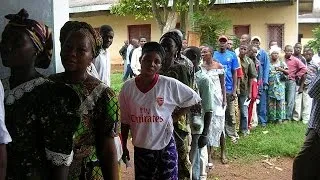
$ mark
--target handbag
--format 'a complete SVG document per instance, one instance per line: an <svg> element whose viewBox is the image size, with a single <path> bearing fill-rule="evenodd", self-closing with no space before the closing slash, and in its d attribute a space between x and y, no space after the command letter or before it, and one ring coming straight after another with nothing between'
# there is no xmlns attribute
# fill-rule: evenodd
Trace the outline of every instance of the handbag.
<svg viewBox="0 0 320 180"><path fill-rule="evenodd" d="M201 102L200 102L194 105L190 108L191 115L190 119L190 123L192 131L200 131L203 125L202 113L201 109L202 110ZM198 87L196 83L196 79L194 74L194 85L193 89L200 95Z"/></svg>
<svg viewBox="0 0 320 180"><path fill-rule="evenodd" d="M200 131L203 125L203 120L201 114L195 114L191 116L191 127L192 131Z"/></svg>
<svg viewBox="0 0 320 180"><path fill-rule="evenodd" d="M282 71L280 77L280 81L287 81L289 79L287 74L286 76ZM280 61L280 67L283 68L284 68L284 65L282 61Z"/></svg>
<svg viewBox="0 0 320 180"><path fill-rule="evenodd" d="M288 76L283 73L282 73L280 77L280 81L287 81L288 80Z"/></svg>

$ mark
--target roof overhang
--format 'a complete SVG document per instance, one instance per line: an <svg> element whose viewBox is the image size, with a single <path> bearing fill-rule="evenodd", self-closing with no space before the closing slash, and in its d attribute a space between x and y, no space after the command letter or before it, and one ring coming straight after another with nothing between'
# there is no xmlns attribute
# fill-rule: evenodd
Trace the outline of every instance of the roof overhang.
<svg viewBox="0 0 320 180"><path fill-rule="evenodd" d="M306 14L302 15L299 15L298 18L298 23L320 23L320 14Z"/></svg>
<svg viewBox="0 0 320 180"><path fill-rule="evenodd" d="M88 12L101 11L110 10L112 6L112 4L104 4L100 5L90 5L86 6L72 7L69 8L69 13L75 13Z"/></svg>

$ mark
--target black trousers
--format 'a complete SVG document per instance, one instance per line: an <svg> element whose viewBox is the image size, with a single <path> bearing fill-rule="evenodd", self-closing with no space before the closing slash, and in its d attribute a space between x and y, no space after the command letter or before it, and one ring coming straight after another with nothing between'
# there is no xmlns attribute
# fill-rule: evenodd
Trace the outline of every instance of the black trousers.
<svg viewBox="0 0 320 180"><path fill-rule="evenodd" d="M301 150L296 157L293 164L293 172L292 179L295 180L320 180L320 138L316 131L312 129L309 129L306 136L304 143Z"/></svg>

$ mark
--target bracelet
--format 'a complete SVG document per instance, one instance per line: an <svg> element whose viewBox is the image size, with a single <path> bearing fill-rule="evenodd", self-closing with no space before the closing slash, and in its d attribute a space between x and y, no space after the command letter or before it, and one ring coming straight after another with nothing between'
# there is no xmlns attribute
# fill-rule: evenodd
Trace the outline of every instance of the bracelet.
<svg viewBox="0 0 320 180"><path fill-rule="evenodd" d="M206 137L208 136L206 135L200 134L202 135L199 136Z"/></svg>

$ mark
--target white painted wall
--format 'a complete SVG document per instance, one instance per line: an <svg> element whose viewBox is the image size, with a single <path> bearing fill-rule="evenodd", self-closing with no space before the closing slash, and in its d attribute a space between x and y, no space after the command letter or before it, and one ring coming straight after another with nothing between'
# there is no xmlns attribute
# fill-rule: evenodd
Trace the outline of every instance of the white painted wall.
<svg viewBox="0 0 320 180"><path fill-rule="evenodd" d="M315 13L320 14L320 0L313 0L313 11L311 12Z"/></svg>
<svg viewBox="0 0 320 180"><path fill-rule="evenodd" d="M53 22L54 26L53 30L54 34L54 52L56 73L59 73L64 71L64 69L61 63L60 52L61 48L59 39L60 35L60 30L65 23L66 22L69 20L69 1L67 0L52 0L53 2Z"/></svg>
<svg viewBox="0 0 320 180"><path fill-rule="evenodd" d="M29 18L45 23L47 26L53 30L54 40L54 55L51 64L49 68L45 70L38 70L46 75L54 73L63 71L61 63L59 54L60 50L59 35L60 29L65 22L69 20L69 12L68 1L62 0L0 0L0 33L2 33L4 28L8 22L4 17L5 15L19 12L19 10L23 8L27 10L29 14ZM0 67L0 78L3 78L9 76L9 69L2 66L2 61Z"/></svg>

